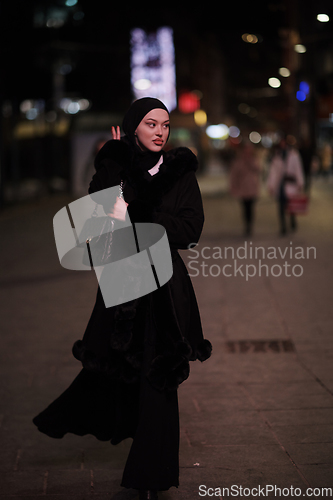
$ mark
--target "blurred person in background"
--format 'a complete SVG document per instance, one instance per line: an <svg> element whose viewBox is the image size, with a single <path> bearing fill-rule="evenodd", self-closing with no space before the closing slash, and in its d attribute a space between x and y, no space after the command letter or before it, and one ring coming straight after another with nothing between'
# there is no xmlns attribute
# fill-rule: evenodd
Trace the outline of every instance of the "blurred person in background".
<svg viewBox="0 0 333 500"><path fill-rule="evenodd" d="M259 162L255 154L254 146L249 142L240 145L235 157L232 161L230 167L230 189L233 196L239 199L241 204L244 224L244 235L247 237L251 236L253 231L254 217L254 209L255 203L260 193L260 178L261 170Z"/></svg>
<svg viewBox="0 0 333 500"><path fill-rule="evenodd" d="M286 219L286 212L288 205L288 199L296 195L301 193L304 187L304 178L302 161L299 153L295 147L288 145L285 139L282 139L273 156L271 163L267 183L268 192L277 199L280 228L280 234L284 236L287 232ZM291 230L296 231L297 227L296 214L290 213L290 220Z"/></svg>
<svg viewBox="0 0 333 500"><path fill-rule="evenodd" d="M303 140L299 151L302 161L303 170L304 176L304 189L306 193L309 193L311 184L312 164L315 152L315 150L311 143L310 139Z"/></svg>
<svg viewBox="0 0 333 500"><path fill-rule="evenodd" d="M324 178L328 178L329 175L331 171L332 165L332 148L330 144L329 143L325 143L322 148L321 153L321 173Z"/></svg>

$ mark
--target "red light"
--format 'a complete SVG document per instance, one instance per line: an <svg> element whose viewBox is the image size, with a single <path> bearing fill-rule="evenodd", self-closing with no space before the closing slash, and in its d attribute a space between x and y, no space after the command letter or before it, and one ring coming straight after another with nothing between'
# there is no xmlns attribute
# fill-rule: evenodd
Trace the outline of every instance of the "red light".
<svg viewBox="0 0 333 500"><path fill-rule="evenodd" d="M186 114L191 113L199 109L200 107L200 100L197 94L193 92L185 92L181 94L180 95L178 99L178 107L180 112Z"/></svg>

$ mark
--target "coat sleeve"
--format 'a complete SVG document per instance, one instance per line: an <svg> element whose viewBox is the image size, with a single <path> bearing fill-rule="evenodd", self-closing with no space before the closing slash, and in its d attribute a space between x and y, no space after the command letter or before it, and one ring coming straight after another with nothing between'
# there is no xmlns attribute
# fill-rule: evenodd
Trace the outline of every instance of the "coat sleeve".
<svg viewBox="0 0 333 500"><path fill-rule="evenodd" d="M113 206L116 201L116 195L111 200L110 196L104 196L104 199L99 192L103 190L120 184L121 178L119 174L121 167L117 163L110 160L106 161L106 159L103 163L93 176L88 189L88 192L93 200L99 203L102 201L103 207L106 214L111 211ZM95 193L99 193L96 197Z"/></svg>
<svg viewBox="0 0 333 500"><path fill-rule="evenodd" d="M195 174L192 170L180 178L177 184L177 192L175 195L175 209L172 214L161 209L152 210L150 207L139 200L134 200L128 207L128 211L132 222L136 222L149 221L163 226L166 230L169 242L171 248L178 249L186 249L192 244L197 244L202 231L204 220L204 215L201 195ZM168 194L165 196L174 196Z"/></svg>

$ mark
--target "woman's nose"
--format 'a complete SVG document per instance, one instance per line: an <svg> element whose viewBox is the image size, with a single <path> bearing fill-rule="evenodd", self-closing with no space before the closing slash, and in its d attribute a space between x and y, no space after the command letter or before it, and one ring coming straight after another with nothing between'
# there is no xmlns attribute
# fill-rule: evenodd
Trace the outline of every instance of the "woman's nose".
<svg viewBox="0 0 333 500"><path fill-rule="evenodd" d="M162 128L160 127L156 127L156 135L161 136L162 136Z"/></svg>

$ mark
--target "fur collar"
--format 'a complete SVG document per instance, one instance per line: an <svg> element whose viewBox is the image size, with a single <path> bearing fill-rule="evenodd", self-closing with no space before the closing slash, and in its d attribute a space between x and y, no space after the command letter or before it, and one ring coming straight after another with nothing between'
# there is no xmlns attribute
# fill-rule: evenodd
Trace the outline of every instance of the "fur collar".
<svg viewBox="0 0 333 500"><path fill-rule="evenodd" d="M106 161L111 160L114 167L115 162L119 167L119 174L121 178L128 181L135 191L139 199L143 199L155 206L158 204L162 196L172 188L179 178L188 172L197 170L198 164L196 156L192 153L190 149L183 147L176 148L163 153L163 162L158 173L152 177L144 171L133 166L133 155L132 150L124 141L110 140L103 147L97 155L95 161L95 167L97 171Z"/></svg>

